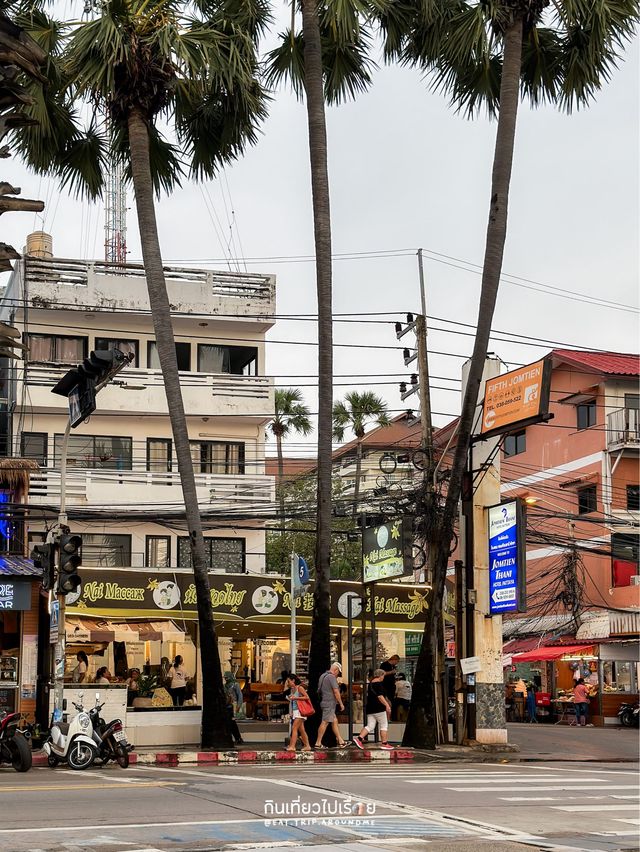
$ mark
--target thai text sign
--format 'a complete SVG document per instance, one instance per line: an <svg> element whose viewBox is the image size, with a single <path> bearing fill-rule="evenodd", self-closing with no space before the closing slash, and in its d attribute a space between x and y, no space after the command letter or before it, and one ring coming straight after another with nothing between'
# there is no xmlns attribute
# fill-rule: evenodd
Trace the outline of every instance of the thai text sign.
<svg viewBox="0 0 640 852"><path fill-rule="evenodd" d="M518 500L491 507L488 511L489 535L489 586L490 614L497 614L506 612L523 611L524 605L525 561L523 557L524 549L522 538L524 528L522 507Z"/></svg>
<svg viewBox="0 0 640 852"><path fill-rule="evenodd" d="M547 358L491 379L486 380L481 433L495 433L506 430L524 421L531 422L542 417L548 413L551 363Z"/></svg>

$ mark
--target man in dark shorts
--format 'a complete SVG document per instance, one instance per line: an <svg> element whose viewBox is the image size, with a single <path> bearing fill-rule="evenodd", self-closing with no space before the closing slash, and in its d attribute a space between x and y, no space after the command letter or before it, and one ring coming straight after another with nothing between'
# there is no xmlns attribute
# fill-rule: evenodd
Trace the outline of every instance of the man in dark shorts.
<svg viewBox="0 0 640 852"><path fill-rule="evenodd" d="M354 743L360 750L364 750L363 738L378 727L381 741L381 748L385 750L393 750L393 746L388 743L388 722L391 712L391 703L384 694L384 685L385 671L377 668L372 679L368 685L365 711L368 720L358 735L354 737Z"/></svg>
<svg viewBox="0 0 640 852"><path fill-rule="evenodd" d="M340 694L337 678L342 672L340 664L336 662L331 665L328 671L321 675L318 686L322 715L322 720L319 727L315 746L315 750L325 750L326 748L322 743L322 737L330 724L340 748L345 748L349 743L342 738L339 729L336 713L336 704L343 712L344 706Z"/></svg>

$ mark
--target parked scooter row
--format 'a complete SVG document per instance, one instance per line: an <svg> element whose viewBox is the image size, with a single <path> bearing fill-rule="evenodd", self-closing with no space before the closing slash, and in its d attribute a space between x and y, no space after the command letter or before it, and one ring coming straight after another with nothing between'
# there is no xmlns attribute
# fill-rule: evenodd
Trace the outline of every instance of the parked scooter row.
<svg viewBox="0 0 640 852"><path fill-rule="evenodd" d="M9 763L17 772L26 772L32 767L32 752L29 737L18 726L21 719L21 713L1 713L0 718L0 763Z"/></svg>
<svg viewBox="0 0 640 852"><path fill-rule="evenodd" d="M640 727L640 705L637 703L633 704L627 703L622 703L618 711L618 716L621 724L625 727Z"/></svg>
<svg viewBox="0 0 640 852"><path fill-rule="evenodd" d="M67 763L71 769L80 770L88 768L97 760L103 765L114 759L123 769L129 765L129 752L134 748L127 741L122 722L119 718L107 723L99 716L105 702L99 704L99 693L97 693L95 707L87 713L82 703L83 693L79 693L79 703L72 702L77 712L70 722L57 722L52 725L49 739L43 744L43 751L47 754L49 766L54 767L63 762Z"/></svg>

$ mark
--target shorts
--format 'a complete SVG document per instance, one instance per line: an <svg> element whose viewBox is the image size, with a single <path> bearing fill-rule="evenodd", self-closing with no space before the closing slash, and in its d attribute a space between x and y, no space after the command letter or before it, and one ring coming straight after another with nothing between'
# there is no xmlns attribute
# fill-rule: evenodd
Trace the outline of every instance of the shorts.
<svg viewBox="0 0 640 852"><path fill-rule="evenodd" d="M299 719L304 719L304 718L298 709L293 709L291 712L291 718L292 720Z"/></svg>
<svg viewBox="0 0 640 852"><path fill-rule="evenodd" d="M322 722L326 722L330 723L336 720L336 704L332 703L331 705L321 705L322 717Z"/></svg>
<svg viewBox="0 0 640 852"><path fill-rule="evenodd" d="M365 727L370 732L374 732L377 723L380 731L387 731L388 727L388 717L386 711L372 714L367 713L367 722Z"/></svg>

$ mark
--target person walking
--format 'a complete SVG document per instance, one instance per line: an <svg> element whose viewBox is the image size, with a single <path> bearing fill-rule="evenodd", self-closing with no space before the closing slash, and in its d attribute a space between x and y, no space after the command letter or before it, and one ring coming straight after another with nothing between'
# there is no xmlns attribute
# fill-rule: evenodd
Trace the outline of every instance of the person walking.
<svg viewBox="0 0 640 852"><path fill-rule="evenodd" d="M186 696L186 684L188 676L183 665L183 657L177 654L174 661L168 672L168 677L170 685L169 690L172 697L174 706L182 706Z"/></svg>
<svg viewBox="0 0 640 852"><path fill-rule="evenodd" d="M397 667L401 659L396 653L380 664L380 670L384 670L383 690L385 696L393 709L393 702L396 695L396 673Z"/></svg>
<svg viewBox="0 0 640 852"><path fill-rule="evenodd" d="M340 749L344 748L349 744L341 737L336 714L336 705L340 708L340 712L344 711L344 705L341 698L337 678L342 672L341 664L335 662L330 666L329 670L321 675L318 684L318 695L320 700L322 715L322 720L319 726L315 746L315 750L324 750L328 748L322 744L322 739L327 728L330 724Z"/></svg>
<svg viewBox="0 0 640 852"><path fill-rule="evenodd" d="M407 717L410 706L412 694L412 685L406 678L404 673L396 673L395 692L395 697L392 703L392 714L398 722L405 722Z"/></svg>
<svg viewBox="0 0 640 852"><path fill-rule="evenodd" d="M236 745L244 744L239 728L235 719L236 708L242 708L243 702L243 697L242 692L233 672L228 671L224 673L225 686L224 684L226 703L226 711L229 719L232 736Z"/></svg>
<svg viewBox="0 0 640 852"><path fill-rule="evenodd" d="M298 738L302 739L303 747L301 751L308 752L312 751L305 727L305 717L303 717L298 708L298 700L309 700L308 694L299 677L294 673L290 673L287 678L286 685L289 688L288 699L290 703L291 733L289 743L286 750L291 752L295 752Z"/></svg>
<svg viewBox="0 0 640 852"><path fill-rule="evenodd" d="M82 683L86 681L88 676L88 659L87 654L83 651L79 651L76 656L77 664L72 672L72 683Z"/></svg>
<svg viewBox="0 0 640 852"><path fill-rule="evenodd" d="M582 676L576 682L573 691L573 700L575 709L576 721L576 725L583 727L587 725L587 720L589 701L589 687L587 687Z"/></svg>
<svg viewBox="0 0 640 852"><path fill-rule="evenodd" d="M381 741L381 748L385 750L393 750L393 746L388 742L388 722L391 715L391 703L384 693L384 685L385 671L381 669L376 669L367 689L367 698L366 705L367 723L363 727L358 736L354 736L354 743L360 750L364 749L363 737L367 736L370 732L374 732L377 724Z"/></svg>

